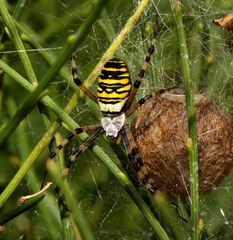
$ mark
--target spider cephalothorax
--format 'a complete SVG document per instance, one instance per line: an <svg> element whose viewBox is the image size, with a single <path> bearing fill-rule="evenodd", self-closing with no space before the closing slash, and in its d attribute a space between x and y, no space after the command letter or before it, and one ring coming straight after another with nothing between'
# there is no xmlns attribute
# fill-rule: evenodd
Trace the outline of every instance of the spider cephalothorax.
<svg viewBox="0 0 233 240"><path fill-rule="evenodd" d="M120 130L121 130L125 123L125 114L123 113L119 115L113 117L105 116L101 119L101 124L106 133L106 136L111 137L117 138L115 137L117 137Z"/></svg>
<svg viewBox="0 0 233 240"><path fill-rule="evenodd" d="M130 115L147 100L150 96L145 97L138 102L132 105L134 99L149 62L154 51L155 39L154 37L151 44L143 65L134 83L131 85L130 75L129 71L124 61L116 58L109 60L104 66L98 79L97 96L94 95L81 81L78 77L74 53L72 56L71 63L72 76L74 81L86 95L99 105L100 110L103 114L103 116L100 123L81 127L76 129L71 133L67 137L56 149L55 151L51 153L50 158L54 158L59 151L75 136L83 132L95 132L74 151L66 163L66 166L63 172L64 177L68 174L69 169L76 158L83 152L92 145L97 138L103 134L111 138L115 138L120 135L127 153L130 164L139 182L145 186L150 192L154 193L156 189L156 186L149 175L138 150L137 144L135 142L129 126L126 122L126 118Z"/></svg>

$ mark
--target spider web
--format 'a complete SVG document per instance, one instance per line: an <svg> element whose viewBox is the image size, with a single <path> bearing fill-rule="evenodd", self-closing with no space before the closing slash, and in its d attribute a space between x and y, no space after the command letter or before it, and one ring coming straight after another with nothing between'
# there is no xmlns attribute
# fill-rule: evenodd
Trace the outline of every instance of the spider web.
<svg viewBox="0 0 233 240"><path fill-rule="evenodd" d="M153 239L153 232L147 222L126 192L98 159L91 151L86 151L74 165L71 170L69 179L79 203L85 210L85 214L93 229L96 239L125 239L129 240L146 239ZM233 114L232 101L232 51L227 45L227 41L232 38L231 34L212 24L212 20L223 16L230 12L231 1L191 1L182 1L184 17L184 21L191 66L191 78L196 84L196 91L203 92L211 99L231 114ZM138 99L162 87L167 87L176 85L182 88L182 84L175 23L172 16L169 1L151 1L149 7L137 23L133 31L126 39L116 53L117 57L125 59L134 81L140 68L151 38L150 34L142 34L146 22L154 19L155 11L158 15L159 29L157 40L157 50L136 99ZM25 22L30 23L35 30L41 29L40 35L46 40L43 51L58 54L66 37L77 29L84 18L91 1L84 0L77 4L76 1L57 0L51 1L51 5L42 0L28 4L22 18ZM110 1L110 7L94 25L91 33L76 52L78 59L78 68L81 79L86 79L88 75L109 45L113 39L112 31L118 33L137 5L138 1L125 1L121 0L114 4ZM216 188L200 197L200 214L204 221L206 233L209 239L233 239L233 190L232 186L233 176L231 172ZM29 228L38 239L49 239L46 226L43 221L43 216L37 210L19 219L9 227L10 231L4 235L5 239L20 239ZM80 125L85 125L98 122L101 116L85 97L80 102L71 115ZM57 77L50 86L50 94L53 99L60 107L64 107L73 93L71 87L61 78ZM38 112L34 111L26 120L26 136L30 141L31 149L43 135L43 124L38 120ZM49 68L37 54L35 48L35 52L27 52L40 79ZM118 164L119 159L126 157L120 156L118 150L113 150L105 138L101 138L96 143ZM12 53L7 53L8 58L16 70L20 72L21 65L17 65L19 55ZM78 140L73 142L65 149L64 155L66 159L80 143ZM178 202L174 198L172 202L186 209L187 215L189 211L189 197ZM53 199L47 202L49 208L57 212ZM25 230L20 229L25 222L29 224L29 217L33 217L29 227ZM37 164L35 168L38 175L42 175L41 171L41 164ZM61 128L61 134L65 136L67 131ZM59 222L56 212L54 222ZM95 92L95 85L90 88ZM16 231L12 225L18 226ZM51 31L58 26L57 31ZM8 151L15 151L14 147ZM176 215L179 216L179 208ZM166 231L170 231L168 226ZM202 65L204 59L205 65ZM107 31L103 26L107 27Z"/></svg>

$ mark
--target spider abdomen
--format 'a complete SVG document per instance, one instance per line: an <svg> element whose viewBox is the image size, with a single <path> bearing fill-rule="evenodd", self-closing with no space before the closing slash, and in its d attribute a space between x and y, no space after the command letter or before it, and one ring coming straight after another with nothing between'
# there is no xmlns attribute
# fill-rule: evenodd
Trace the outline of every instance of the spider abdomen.
<svg viewBox="0 0 233 240"><path fill-rule="evenodd" d="M131 90L131 86L130 75L127 67L124 61L114 58L107 62L102 70L98 80L97 97L101 112L105 114L116 114L121 112L127 101Z"/></svg>

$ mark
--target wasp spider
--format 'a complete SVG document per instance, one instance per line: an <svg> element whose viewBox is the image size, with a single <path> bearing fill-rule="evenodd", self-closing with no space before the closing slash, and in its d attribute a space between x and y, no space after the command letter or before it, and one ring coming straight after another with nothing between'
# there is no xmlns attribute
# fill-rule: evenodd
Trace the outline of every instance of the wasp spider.
<svg viewBox="0 0 233 240"><path fill-rule="evenodd" d="M100 123L81 127L76 129L68 135L66 139L50 154L50 159L54 158L59 151L75 136L83 132L94 132L94 134L87 138L72 154L69 158L63 171L63 177L67 176L70 168L72 164L78 156L92 145L95 140L103 134L110 138L116 138L120 135L127 153L130 164L131 165L140 184L143 184L150 192L154 193L156 190L156 185L150 177L141 157L137 146L135 142L129 126L126 122L126 118L132 114L137 109L152 96L146 96L136 103L133 104L137 91L140 85L153 53L155 49L155 33L154 35L143 65L134 83L131 83L130 74L125 62L122 60L115 58L112 59L105 64L98 79L97 93L96 96L82 83L77 74L75 55L73 53L71 60L71 68L73 80L88 97L98 104L103 116Z"/></svg>

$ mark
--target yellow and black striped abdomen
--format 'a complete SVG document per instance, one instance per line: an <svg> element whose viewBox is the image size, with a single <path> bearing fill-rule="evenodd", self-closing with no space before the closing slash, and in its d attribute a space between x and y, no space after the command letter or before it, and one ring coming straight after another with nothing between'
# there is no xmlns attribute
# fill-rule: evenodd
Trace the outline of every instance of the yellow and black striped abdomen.
<svg viewBox="0 0 233 240"><path fill-rule="evenodd" d="M131 89L131 85L130 76L128 69L124 61L117 59L112 59L107 62L102 70L98 80L97 95L98 101L100 108L101 112L108 114L113 114L120 113L129 97Z"/></svg>

